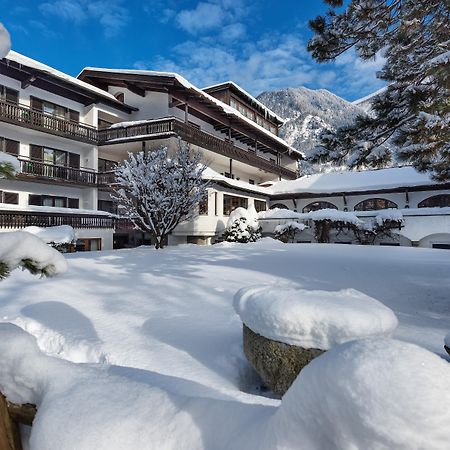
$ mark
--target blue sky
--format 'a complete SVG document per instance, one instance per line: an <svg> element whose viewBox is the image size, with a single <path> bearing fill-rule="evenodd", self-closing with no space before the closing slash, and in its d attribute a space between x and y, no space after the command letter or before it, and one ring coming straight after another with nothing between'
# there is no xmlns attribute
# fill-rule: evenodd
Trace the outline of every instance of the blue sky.
<svg viewBox="0 0 450 450"><path fill-rule="evenodd" d="M375 75L383 63L382 58L364 64L352 53L344 54L335 63L319 64L314 62L305 49L311 33L307 26L308 20L326 11L326 6L321 0L206 0L202 1L176 0L15 0L0 0L0 19L10 32L14 50L75 76L86 66L121 68L134 68L177 72L199 87L232 79L254 95L265 91L288 87L306 86L313 89L325 88L349 100L359 99L384 85Z"/></svg>

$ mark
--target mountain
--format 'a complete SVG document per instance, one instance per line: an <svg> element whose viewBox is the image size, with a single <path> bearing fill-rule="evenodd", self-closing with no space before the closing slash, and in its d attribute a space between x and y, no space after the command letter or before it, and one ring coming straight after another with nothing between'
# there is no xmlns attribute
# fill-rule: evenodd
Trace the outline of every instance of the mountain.
<svg viewBox="0 0 450 450"><path fill-rule="evenodd" d="M260 94L257 99L277 114L286 120L280 131L280 136L295 148L300 150L307 154L319 141L320 134L325 130L332 130L352 123L358 114L365 114L364 109L343 99L324 89L314 90L303 87L289 88Z"/></svg>
<svg viewBox="0 0 450 450"><path fill-rule="evenodd" d="M368 114L370 114L372 109L372 102L375 97L379 94L384 93L382 92L386 91L386 87L384 87L364 97L359 99L352 102L352 105L356 106L360 108L366 112Z"/></svg>

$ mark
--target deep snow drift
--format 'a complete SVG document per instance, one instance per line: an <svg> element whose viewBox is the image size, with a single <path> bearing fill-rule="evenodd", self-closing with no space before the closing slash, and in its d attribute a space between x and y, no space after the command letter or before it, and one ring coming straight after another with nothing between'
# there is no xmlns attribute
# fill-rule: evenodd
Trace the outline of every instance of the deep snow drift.
<svg viewBox="0 0 450 450"><path fill-rule="evenodd" d="M190 448L225 449L231 432L243 439L234 448L250 449L255 442L262 448L282 448L282 437L290 435L282 410L291 418L294 401L281 402L255 394L260 383L242 353L242 323L233 310L232 299L238 289L257 284L274 284L303 289L336 292L352 288L379 301L393 310L400 321L393 337L418 344L444 357L443 339L450 329L449 291L450 255L444 250L407 248L306 244L284 244L267 238L252 244L220 244L210 247L187 245L158 251L148 248L66 255L70 270L56 278L39 279L19 270L0 283L0 316L3 321L13 322L35 335L41 350L60 359L46 360L40 376L51 376L52 364L67 367L63 359L99 364L69 366L66 377L61 371L57 383L38 384L34 399L49 409L32 433L49 432L46 423L51 417L53 437L69 422L80 441L91 434L97 448L107 430L135 433L160 427ZM391 426L405 427L404 435L419 439L415 430L421 430L421 436L437 436L439 419L433 416L419 427L423 415L435 411L448 420L441 412L436 393L440 389L442 401L448 404L447 393L439 384L442 371L441 359L432 355L425 372L420 372L419 361L429 361L412 347L395 347L384 364L384 353L390 354L392 346L380 350L378 362L371 355L375 345L361 348L361 372L353 364L354 375L348 379L364 392L367 388L364 377L372 370L380 375L380 389L366 405L377 405L374 414L362 404L354 403L340 411L337 404L344 405L352 391L349 383L342 401L332 395L335 371L341 370L342 378L350 377L345 368L332 369L333 363L323 363L322 377L310 374L320 386L307 397L302 397L312 414L303 417L310 441L323 446L316 436L318 414L325 425L331 421L328 410L342 413L342 423L352 420L361 421L365 436L379 436L383 429L391 436L398 436ZM128 422L129 406L120 402L135 398L141 426ZM395 370L408 372L408 384L395 375L391 389L388 381L393 368L389 361L407 364ZM420 444L407 446L396 438L394 446L384 435L377 448L420 448ZM404 405L412 428L406 428L404 415L392 423L396 403ZM322 439L336 438L335 448L347 448L334 427ZM349 436L362 447L359 433L352 427ZM339 360L352 349L351 343L335 357ZM300 449L308 449L306 437L296 441ZM84 414L94 409L93 404L109 412ZM14 371L26 373L27 366L16 365ZM391 421L391 425L383 423L379 410ZM298 434L300 425L295 418L293 428ZM421 400L430 406L418 410ZM81 408L67 409L73 401ZM276 416L285 427L277 429ZM439 442L440 437L430 438L429 443ZM424 376L430 381L431 386L424 386ZM325 355L340 350L340 345ZM172 422L176 428L166 428ZM400 397L392 397L394 390Z"/></svg>

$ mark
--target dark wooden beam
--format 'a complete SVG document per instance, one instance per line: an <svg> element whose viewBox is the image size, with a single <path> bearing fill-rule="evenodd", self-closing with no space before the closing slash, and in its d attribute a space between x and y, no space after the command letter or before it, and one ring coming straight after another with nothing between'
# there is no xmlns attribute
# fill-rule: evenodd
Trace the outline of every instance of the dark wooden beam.
<svg viewBox="0 0 450 450"><path fill-rule="evenodd" d="M21 88L24 89L25 89L33 83L36 79L36 75L34 74L30 74L28 77L21 81Z"/></svg>
<svg viewBox="0 0 450 450"><path fill-rule="evenodd" d="M145 89L143 89L137 86L137 85L130 82L125 82L125 87L133 93L139 96L144 97L145 97L146 93Z"/></svg>

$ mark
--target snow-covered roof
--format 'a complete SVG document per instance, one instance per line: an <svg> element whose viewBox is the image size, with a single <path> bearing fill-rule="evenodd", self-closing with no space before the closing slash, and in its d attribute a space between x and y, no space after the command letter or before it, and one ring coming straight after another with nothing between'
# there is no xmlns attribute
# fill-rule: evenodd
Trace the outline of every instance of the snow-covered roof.
<svg viewBox="0 0 450 450"><path fill-rule="evenodd" d="M64 80L69 83L108 99L116 103L120 103L113 95L105 91L79 79L71 76L49 66L23 55L12 50L11 50L6 57L9 60L45 73Z"/></svg>
<svg viewBox="0 0 450 450"><path fill-rule="evenodd" d="M224 82L202 88L203 91L214 90L222 87L231 86L242 94L242 95L258 105L261 108L280 122L284 124L285 120L270 109L241 87L234 82L230 80L225 82Z"/></svg>
<svg viewBox="0 0 450 450"><path fill-rule="evenodd" d="M273 184L272 189L272 195L288 194L317 193L317 194L366 191L373 190L391 189L405 187L436 185L439 184L430 178L428 174L419 173L413 167L401 167L399 168L392 168L375 170L331 172L309 175L290 181L280 181Z"/></svg>
<svg viewBox="0 0 450 450"><path fill-rule="evenodd" d="M203 178L213 181L221 182L221 183L229 185L231 187L247 191L249 191L268 196L271 194L271 190L267 188L261 186L255 185L239 180L229 178L222 175L217 172L209 167L207 167L203 173Z"/></svg>
<svg viewBox="0 0 450 450"><path fill-rule="evenodd" d="M192 91L217 106L227 115L236 117L245 122L275 141L287 148L289 152L297 154L303 157L303 153L291 146L284 140L245 116L235 109L199 88L195 86L179 74L172 72L163 72L147 70L119 69L96 68L92 67L85 67L77 77L83 76L84 72L92 72L136 75L141 76L173 78L181 85L185 88Z"/></svg>

